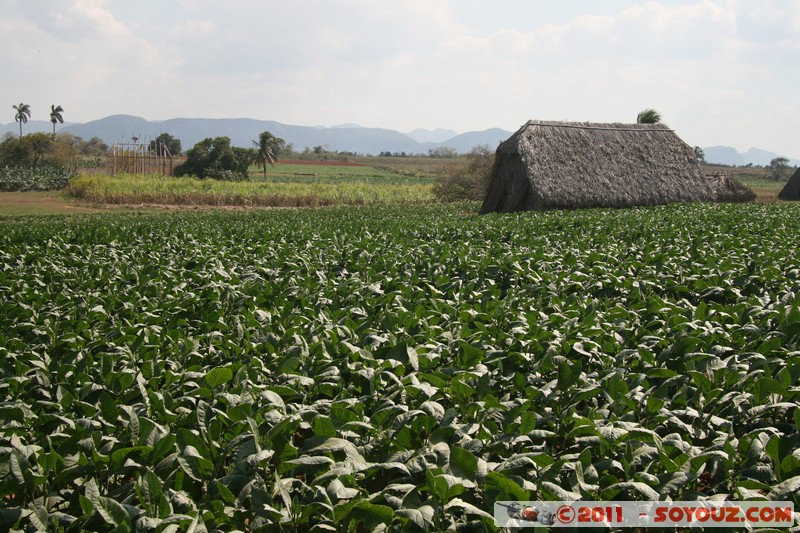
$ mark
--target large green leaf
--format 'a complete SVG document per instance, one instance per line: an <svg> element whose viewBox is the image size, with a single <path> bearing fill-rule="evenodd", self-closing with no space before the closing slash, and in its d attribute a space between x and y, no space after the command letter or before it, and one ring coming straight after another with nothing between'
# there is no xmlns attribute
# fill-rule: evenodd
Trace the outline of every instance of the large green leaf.
<svg viewBox="0 0 800 533"><path fill-rule="evenodd" d="M640 482L620 482L611 485L602 490L602 497L607 500L613 500L621 495L625 495L639 500L650 501L659 501L659 496L658 492L648 485Z"/></svg>
<svg viewBox="0 0 800 533"><path fill-rule="evenodd" d="M434 517L436 512L432 506L428 505L424 505L418 508L403 508L395 511L396 515L407 519L420 529L426 531L430 529L433 524Z"/></svg>
<svg viewBox="0 0 800 533"><path fill-rule="evenodd" d="M217 367L209 371L204 378L207 385L211 388L215 388L228 382L233 378L233 371L227 367Z"/></svg>
<svg viewBox="0 0 800 533"><path fill-rule="evenodd" d="M350 460L363 461L363 457L355 445L345 439L337 438L325 438L318 442L314 441L314 445L305 452L309 455L316 455L329 453L332 454L339 452L345 457Z"/></svg>
<svg viewBox="0 0 800 533"><path fill-rule="evenodd" d="M530 496L529 492L525 490L515 481L497 472L491 472L486 475L484 486L485 499L488 501L513 500L525 501L530 500Z"/></svg>
<svg viewBox="0 0 800 533"><path fill-rule="evenodd" d="M798 494L800 494L800 475L788 479L772 487L767 496L768 499L776 501L789 500L794 501L795 505L798 505Z"/></svg>
<svg viewBox="0 0 800 533"><path fill-rule="evenodd" d="M363 528L369 530L373 530L382 525L389 525L394 517L394 510L390 507L384 505L374 504L363 500L356 503L351 511L351 520Z"/></svg>
<svg viewBox="0 0 800 533"><path fill-rule="evenodd" d="M449 465L453 475L474 481L477 479L478 469L478 458L468 451L462 448L456 447L450 448Z"/></svg>

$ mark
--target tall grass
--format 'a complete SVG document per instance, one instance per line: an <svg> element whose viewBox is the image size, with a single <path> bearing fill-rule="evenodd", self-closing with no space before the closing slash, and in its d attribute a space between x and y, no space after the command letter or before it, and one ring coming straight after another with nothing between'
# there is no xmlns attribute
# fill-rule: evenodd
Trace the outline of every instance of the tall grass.
<svg viewBox="0 0 800 533"><path fill-rule="evenodd" d="M756 193L756 203L767 204L778 202L778 195L785 185L786 181L777 181L760 176L757 174L748 174L740 172L738 173L732 173L735 179L751 189Z"/></svg>
<svg viewBox="0 0 800 533"><path fill-rule="evenodd" d="M263 206L286 207L345 205L413 204L434 202L430 185L410 184L385 184L353 181L336 183L255 181L241 182L229 182L188 178L163 177L158 175L139 175L121 174L114 176L102 175L82 175L70 181L69 190L73 196L91 202L105 204L199 205L210 206Z"/></svg>

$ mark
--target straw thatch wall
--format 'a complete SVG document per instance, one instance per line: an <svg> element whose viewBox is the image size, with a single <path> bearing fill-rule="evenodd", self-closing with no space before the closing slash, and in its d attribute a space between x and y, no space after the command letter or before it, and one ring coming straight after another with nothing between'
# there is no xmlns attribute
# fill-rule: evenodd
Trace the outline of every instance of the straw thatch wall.
<svg viewBox="0 0 800 533"><path fill-rule="evenodd" d="M796 201L800 200L800 169L798 169L790 179L779 194L778 196L781 200L792 201Z"/></svg>
<svg viewBox="0 0 800 533"><path fill-rule="evenodd" d="M602 207L623 207L693 201L713 201L714 194L699 166L694 150L679 139L673 131L661 124L604 124L530 121L498 147L488 190L480 213L561 208Z"/></svg>
<svg viewBox="0 0 800 533"><path fill-rule="evenodd" d="M746 186L731 177L722 171L717 171L707 176L716 202L727 203L738 203L751 202L756 199L756 193Z"/></svg>

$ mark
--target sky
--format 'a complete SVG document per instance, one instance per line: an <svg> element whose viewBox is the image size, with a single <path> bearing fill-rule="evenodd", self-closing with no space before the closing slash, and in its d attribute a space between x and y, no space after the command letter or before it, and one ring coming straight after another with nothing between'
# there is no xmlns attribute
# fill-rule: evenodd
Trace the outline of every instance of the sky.
<svg viewBox="0 0 800 533"><path fill-rule="evenodd" d="M643 108L655 108L684 141L693 146L728 145L742 152L753 146L800 159L800 0L297 0L0 0L0 109L6 108L3 124L13 123L15 103L30 104L33 120L49 120L50 105L61 105L67 122L86 122L115 114L130 114L157 121L172 118L253 118L307 126L332 126L347 123L405 131L442 128L464 132L499 127L513 132L530 119L632 123Z"/></svg>

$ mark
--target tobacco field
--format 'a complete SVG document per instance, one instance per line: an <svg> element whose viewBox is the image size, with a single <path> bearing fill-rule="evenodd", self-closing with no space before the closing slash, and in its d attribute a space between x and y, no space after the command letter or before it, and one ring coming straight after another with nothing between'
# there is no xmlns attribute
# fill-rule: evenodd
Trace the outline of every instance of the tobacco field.
<svg viewBox="0 0 800 533"><path fill-rule="evenodd" d="M491 511L496 500L693 500L710 498L788 500L800 505L800 205L678 205L669 207L475 216L473 206L414 206L232 211L208 210L1 219L0 228L0 529L27 531L496 531Z"/></svg>

